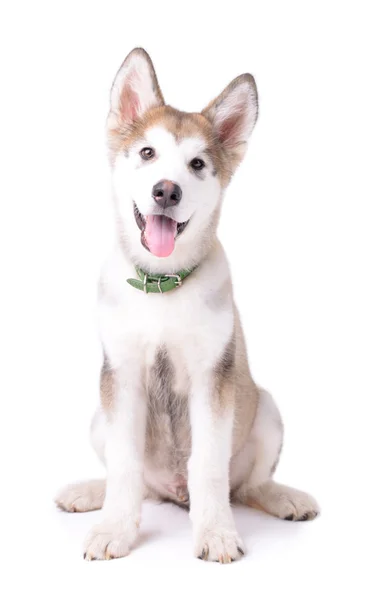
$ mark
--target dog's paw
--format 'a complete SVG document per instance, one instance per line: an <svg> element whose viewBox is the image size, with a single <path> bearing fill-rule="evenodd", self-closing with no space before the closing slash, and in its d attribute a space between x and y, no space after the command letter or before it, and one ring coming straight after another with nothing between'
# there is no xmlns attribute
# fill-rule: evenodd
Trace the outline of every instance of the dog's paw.
<svg viewBox="0 0 373 600"><path fill-rule="evenodd" d="M230 563L241 558L244 554L244 546L242 541L234 530L230 530L218 526L212 529L205 529L198 537L195 547L195 556L200 559L205 560L219 562L223 564Z"/></svg>
<svg viewBox="0 0 373 600"><path fill-rule="evenodd" d="M315 499L310 495L304 492L297 490L293 490L291 494L285 495L281 499L279 506L280 516L284 519L290 521L307 521L316 518L320 511L319 507Z"/></svg>
<svg viewBox="0 0 373 600"><path fill-rule="evenodd" d="M55 498L56 505L61 509L68 512L85 512L95 510L102 508L105 492L105 483L101 480L93 480L95 481L90 481L71 484L66 486L60 490Z"/></svg>
<svg viewBox="0 0 373 600"><path fill-rule="evenodd" d="M131 548L136 540L138 533L138 522L114 522L105 521L93 527L86 538L84 546L84 558L89 561L92 560L108 560L123 557L129 554Z"/></svg>
<svg viewBox="0 0 373 600"><path fill-rule="evenodd" d="M281 519L292 521L305 521L314 519L319 514L320 510L316 501L311 495L291 487L286 486L270 480L255 489L250 490L245 500L248 506L261 510Z"/></svg>

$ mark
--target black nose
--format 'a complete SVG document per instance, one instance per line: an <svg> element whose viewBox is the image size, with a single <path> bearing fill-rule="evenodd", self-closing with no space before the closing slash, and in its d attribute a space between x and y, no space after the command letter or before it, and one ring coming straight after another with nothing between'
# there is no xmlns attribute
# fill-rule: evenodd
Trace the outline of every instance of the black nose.
<svg viewBox="0 0 373 600"><path fill-rule="evenodd" d="M179 185L171 181L167 180L161 180L153 187L152 194L154 199L162 208L166 208L171 207L176 205L180 202L182 195L182 191Z"/></svg>

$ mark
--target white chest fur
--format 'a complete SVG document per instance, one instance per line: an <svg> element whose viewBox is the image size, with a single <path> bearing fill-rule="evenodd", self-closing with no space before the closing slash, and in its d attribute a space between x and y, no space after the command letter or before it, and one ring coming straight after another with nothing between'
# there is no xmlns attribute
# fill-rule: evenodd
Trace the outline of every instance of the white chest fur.
<svg viewBox="0 0 373 600"><path fill-rule="evenodd" d="M153 364L155 354L160 347L166 346L177 372L187 372L189 376L208 369L218 360L231 337L233 329L233 303L228 268L220 244L208 259L191 275L185 280L181 288L162 294L147 294L132 287L126 282L127 277L134 277L134 268L118 250L114 253L105 266L102 277L99 310L99 324L104 350L108 357L112 368L122 368L126 365L142 364L142 368L148 368Z"/></svg>

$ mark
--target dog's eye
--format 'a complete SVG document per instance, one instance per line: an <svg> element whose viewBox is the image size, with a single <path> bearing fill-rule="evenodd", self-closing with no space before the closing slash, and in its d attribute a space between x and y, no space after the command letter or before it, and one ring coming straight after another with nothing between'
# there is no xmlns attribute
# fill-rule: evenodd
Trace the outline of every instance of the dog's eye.
<svg viewBox="0 0 373 600"><path fill-rule="evenodd" d="M148 160L154 157L155 156L155 152L153 148L148 147L144 147L140 152L141 157L145 160Z"/></svg>
<svg viewBox="0 0 373 600"><path fill-rule="evenodd" d="M190 162L190 166L193 170L198 171L202 170L205 166L205 164L203 160L199 158L195 158Z"/></svg>

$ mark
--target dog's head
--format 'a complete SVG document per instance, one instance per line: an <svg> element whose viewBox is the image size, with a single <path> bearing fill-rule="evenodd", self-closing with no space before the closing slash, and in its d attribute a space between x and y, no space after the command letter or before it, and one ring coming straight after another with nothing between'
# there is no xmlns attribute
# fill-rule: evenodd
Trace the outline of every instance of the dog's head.
<svg viewBox="0 0 373 600"><path fill-rule="evenodd" d="M143 49L135 49L125 59L114 81L111 94L111 105L108 121L108 135L116 204L122 242L134 262L154 272L164 272L165 267L175 270L197 264L215 236L223 191L244 155L248 139L255 125L258 109L255 81L249 73L239 76L214 100L200 113L181 112L165 104L151 60Z"/></svg>

